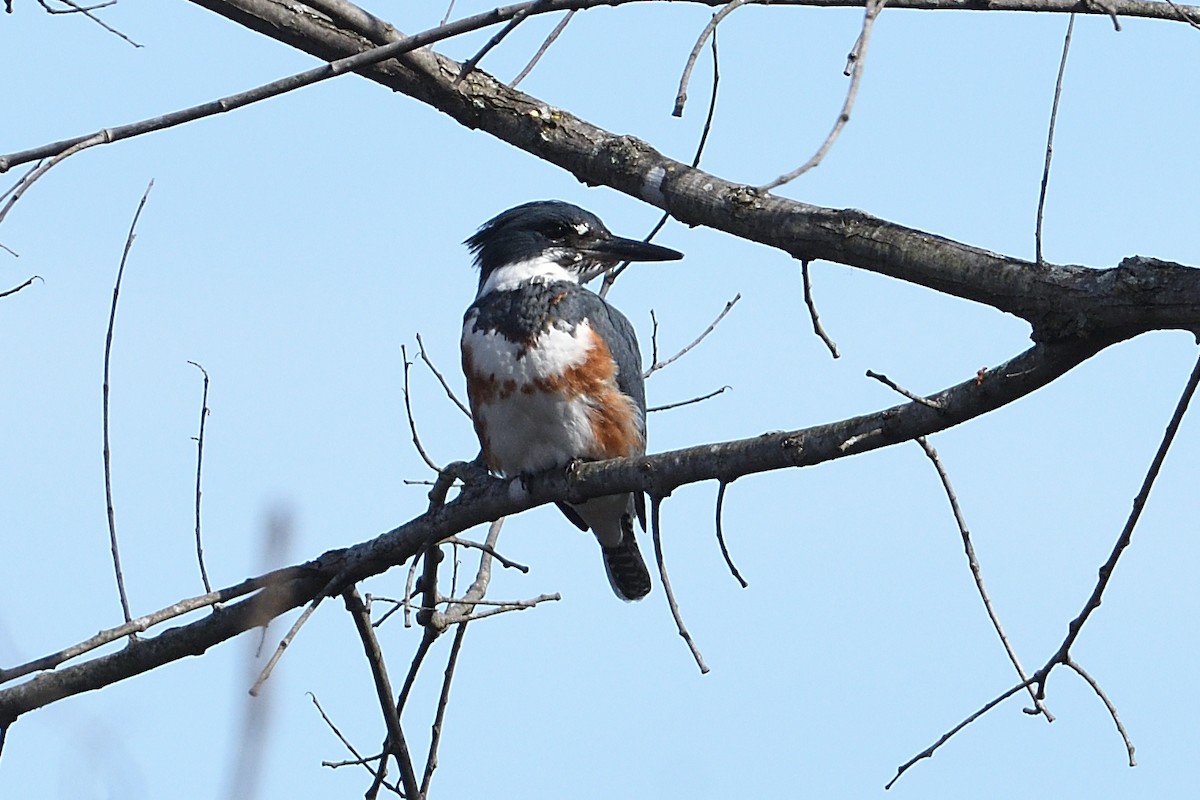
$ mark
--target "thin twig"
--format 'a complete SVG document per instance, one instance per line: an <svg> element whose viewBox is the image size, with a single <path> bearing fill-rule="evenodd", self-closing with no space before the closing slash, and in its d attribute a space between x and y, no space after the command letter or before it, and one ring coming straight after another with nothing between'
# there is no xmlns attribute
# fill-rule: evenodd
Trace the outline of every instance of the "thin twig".
<svg viewBox="0 0 1200 800"><path fill-rule="evenodd" d="M1069 52L1075 18L1075 13L1069 15L1068 24L1064 39L1062 53L1058 70L1050 119L1043 171L1040 188L1036 222L1035 239L1036 260L1039 265L1044 264L1043 251L1043 217L1053 150L1054 135L1066 65Z"/></svg>
<svg viewBox="0 0 1200 800"><path fill-rule="evenodd" d="M131 634L143 632L160 623L205 607L210 607L249 594L266 586L283 583L291 578L300 577L308 572L304 567L287 567L202 596L190 598L108 630L104 630L84 641L13 668L0 669L0 684L35 672L52 669L74 658Z"/></svg>
<svg viewBox="0 0 1200 800"><path fill-rule="evenodd" d="M810 260L801 258L801 266L803 295L810 317L814 332L826 345L834 359L840 358L840 353L836 344L827 333L820 322L813 295L809 269Z"/></svg>
<svg viewBox="0 0 1200 800"><path fill-rule="evenodd" d="M997 705L1032 683L1035 679L1031 678L1029 682L1019 683L987 703L944 734L935 742L923 751L899 767L895 776L884 786L885 790L890 790L893 786L906 771L920 760L932 757L935 751L960 731L981 717Z"/></svg>
<svg viewBox="0 0 1200 800"><path fill-rule="evenodd" d="M112 481L109 414L111 352L116 313L121 283L128 256L135 238L136 226L154 183L151 179L141 198L134 215L125 244L114 286L104 352L102 399L103 455L107 517L113 565L125 622L129 623L132 619L121 566L112 495ZM130 640L136 639L136 634L130 633Z"/></svg>
<svg viewBox="0 0 1200 800"><path fill-rule="evenodd" d="M50 8L45 0L38 0L39 4L50 14L60 14L79 13L86 17L105 30L123 40L135 48L144 47L125 34L109 25L91 12L95 10L111 6L116 4L116 0L110 0L90 6L81 6L70 0L57 0L70 8L65 10Z"/></svg>
<svg viewBox="0 0 1200 800"><path fill-rule="evenodd" d="M481 612L462 615L447 615L443 617L445 625L464 625L469 622L484 619L508 612L531 609L544 602L555 602L561 600L561 596L558 592L551 594L542 594L526 600L506 601L470 601L469 605L489 605L493 607Z"/></svg>
<svg viewBox="0 0 1200 800"><path fill-rule="evenodd" d="M1027 686L1037 712L1045 716L1047 722L1053 722L1055 718L1036 694L1030 682L1030 677L1026 672L1009 640L985 587L981 569L974 550L970 533L947 471L937 451L923 435L915 439L934 466L950 504L954 518L959 529L971 573L990 620L1009 658L1022 682Z"/></svg>
<svg viewBox="0 0 1200 800"><path fill-rule="evenodd" d="M392 700L393 694L381 648L372 626L369 614L356 587L351 585L342 594L346 609L350 612L370 666L378 698L388 731L388 739L383 752L393 755L400 767L402 784L406 798L419 798L423 796L416 781L415 772L396 708ZM381 773L384 764L381 760Z"/></svg>
<svg viewBox="0 0 1200 800"><path fill-rule="evenodd" d="M722 554L732 575L740 584L743 589L748 588L748 583L742 576L732 561L726 545L723 533L722 514L725 494L728 482L720 481L716 500L715 519L716 536Z"/></svg>
<svg viewBox="0 0 1200 800"><path fill-rule="evenodd" d="M199 369L203 376L203 387L199 429L197 440L198 445L195 496L195 531L196 549L202 581L207 593L212 591L204 560L202 541L201 514L202 482L201 484L204 441L206 419L209 412L207 405L207 398L209 386L209 376L207 372L199 363L192 361L187 362Z"/></svg>
<svg viewBox="0 0 1200 800"><path fill-rule="evenodd" d="M712 43L713 64L711 90L706 117L691 164L692 168L698 168L713 125L720 80L718 41L716 28L714 28L711 39ZM629 267L630 262L625 262L606 273L599 293L602 298L606 297L616 279ZM663 228L670 217L669 211L664 213L643 241L649 242Z"/></svg>
<svg viewBox="0 0 1200 800"><path fill-rule="evenodd" d="M43 164L40 159L32 165L13 185L0 194L0 201L5 200L11 194L23 186L25 181Z"/></svg>
<svg viewBox="0 0 1200 800"><path fill-rule="evenodd" d="M706 674L710 671L704 660L700 650L691 636L684 623L666 571L661 542L660 517L661 498L654 495L651 499L652 536L658 570L667 600L679 634L686 642L696 663L702 674Z"/></svg>
<svg viewBox="0 0 1200 800"><path fill-rule="evenodd" d="M4 220L10 210L29 188L50 169L73 154L93 146L111 141L111 133L106 130L88 137L84 137L65 143L60 142L50 146L15 154L8 157L0 157L0 173L5 172L11 166L29 161L38 161L37 165L9 190L11 195L0 210L0 223ZM51 148L56 151L53 157L45 160L49 153L40 152Z"/></svg>
<svg viewBox="0 0 1200 800"><path fill-rule="evenodd" d="M263 686L270 676L279 660L301 628L324 599L336 590L346 577L345 568L333 577L309 603L285 636L280 641L275 651L249 690L250 696L257 696L261 691Z"/></svg>
<svg viewBox="0 0 1200 800"><path fill-rule="evenodd" d="M1165 0L1168 4L1178 15L1180 20L1185 22L1196 30L1200 30L1200 24L1187 14L1184 9L1179 6L1172 0Z"/></svg>
<svg viewBox="0 0 1200 800"><path fill-rule="evenodd" d="M527 566L511 560L498 553L494 548L485 543L481 543L465 539L456 536L443 540L443 543L447 543L472 548L478 549L497 560L506 568L516 569L523 573L527 574L531 569Z"/></svg>
<svg viewBox="0 0 1200 800"><path fill-rule="evenodd" d="M646 413L650 413L674 409L680 407L705 401L719 395L733 387L726 385L718 389L704 395L681 401L648 408Z"/></svg>
<svg viewBox="0 0 1200 800"><path fill-rule="evenodd" d="M1133 507L1123 529L1108 558L1099 570L1097 583L1079 615L1069 623L1068 633L1058 651L1037 674L1038 696L1044 696L1046 681L1053 666L1059 663L1066 663L1071 648L1091 614L1100 606L1103 595L1122 553L1131 542L1133 532L1147 501L1151 490L1188 407L1200 382L1200 359L1198 359L1164 433L1161 443L1149 467L1140 489L1133 502Z"/></svg>
<svg viewBox="0 0 1200 800"><path fill-rule="evenodd" d="M870 370L865 373L867 377L877 380L908 399L938 411L943 410L943 406L938 402L922 396L913 393L897 384L885 375Z"/></svg>
<svg viewBox="0 0 1200 800"><path fill-rule="evenodd" d="M0 293L0 298L6 297L17 293L31 285L34 280L39 280L44 282L40 275L34 275L15 288L1 292Z"/></svg>
<svg viewBox="0 0 1200 800"><path fill-rule="evenodd" d="M451 401L458 407L460 411L469 418L471 418L471 413L469 409L457 396L443 375L435 366L426 351L421 335L417 332L416 339L419 349L419 354L423 361L438 381Z"/></svg>
<svg viewBox="0 0 1200 800"><path fill-rule="evenodd" d="M701 33L695 43L683 70L672 114L676 117L681 117L687 100L687 88L691 74L700 52L710 35L714 35L717 25L727 16L747 1L745 0L732 0L714 14Z"/></svg>
<svg viewBox="0 0 1200 800"><path fill-rule="evenodd" d="M416 797L427 797L432 776L438 764L437 753L441 738L443 721L448 704L450 688L467 625L463 624L458 627L452 645L445 670L437 708L433 725L427 758L419 793Z"/></svg>
<svg viewBox="0 0 1200 800"><path fill-rule="evenodd" d="M236 109L367 67L428 45L494 24L500 20L543 12L535 7L544 0L529 3L514 5L477 14L390 42L248 90L174 112L86 135L0 156L0 174L19 164L59 155L64 157L95 144L114 142ZM0 210L0 220L5 211Z"/></svg>
<svg viewBox="0 0 1200 800"><path fill-rule="evenodd" d="M651 366L643 373L643 378L647 378L655 372L672 364L693 349L712 333L717 326L741 299L741 295L739 292L733 299L729 301L713 322L694 340L674 355L663 361L655 359Z"/></svg>
<svg viewBox="0 0 1200 800"><path fill-rule="evenodd" d="M546 0L534 0L536 1L517 11L504 27L498 32L474 55L464 62L458 74L452 82L452 86L458 86L465 77L473 71L484 56L494 48L531 14L537 12L541 6L546 4Z"/></svg>
<svg viewBox="0 0 1200 800"><path fill-rule="evenodd" d="M403 388L404 402L413 443L419 454L428 466L435 472L440 472L441 468L433 461L425 450L420 440L412 409L409 376L410 368L412 364L407 357L406 347L401 344L404 383Z"/></svg>
<svg viewBox="0 0 1200 800"><path fill-rule="evenodd" d="M570 9L567 13L559 22L547 37L531 59L510 84L510 88L515 88L533 69L561 34L578 9Z"/></svg>
<svg viewBox="0 0 1200 800"><path fill-rule="evenodd" d="M1127 752L1129 767L1136 767L1135 748L1121 720L1115 707L1097 681L1080 665L1068 656L1064 664L1072 669L1084 679L1106 706L1125 745Z"/></svg>
<svg viewBox="0 0 1200 800"><path fill-rule="evenodd" d="M870 35L876 18L883 8L887 0L866 0L864 20L860 34L848 57L847 67L844 73L850 78L850 84L841 110L833 127L823 143L812 157L798 168L758 188L762 192L768 192L793 180L819 165L839 136L850 117L864 69Z"/></svg>
<svg viewBox="0 0 1200 800"><path fill-rule="evenodd" d="M353 756L354 760L339 762L322 761L322 766L333 768L352 765L361 766L374 776L378 773L371 765L371 761L379 761L383 758L382 754L377 756L364 757L342 733L323 709L316 697L311 691L308 695L326 724ZM384 785L396 794L401 794L399 787L395 785L385 783Z"/></svg>

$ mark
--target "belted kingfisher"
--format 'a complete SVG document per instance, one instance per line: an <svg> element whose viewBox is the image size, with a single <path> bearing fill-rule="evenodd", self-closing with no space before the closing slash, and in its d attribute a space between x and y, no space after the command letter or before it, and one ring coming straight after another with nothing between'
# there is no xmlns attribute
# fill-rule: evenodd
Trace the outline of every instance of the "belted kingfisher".
<svg viewBox="0 0 1200 800"><path fill-rule="evenodd" d="M477 295L465 315L461 342L462 362L474 425L487 467L503 476L527 475L576 462L645 454L646 406L640 354L633 326L624 315L582 285L622 261L660 261L681 259L682 254L672 249L612 235L597 216L563 201L536 201L512 208L491 219L466 241L480 271ZM592 530L600 544L609 581L616 594L627 602L643 598L651 589L650 576L635 539L633 521L635 513L645 530L645 501L641 492L601 497L577 504L558 503L561 510L580 530Z"/></svg>

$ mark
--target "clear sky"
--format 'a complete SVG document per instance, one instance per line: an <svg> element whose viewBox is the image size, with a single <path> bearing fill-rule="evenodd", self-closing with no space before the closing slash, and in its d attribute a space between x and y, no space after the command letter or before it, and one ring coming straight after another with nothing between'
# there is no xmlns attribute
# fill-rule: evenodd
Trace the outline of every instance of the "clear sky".
<svg viewBox="0 0 1200 800"><path fill-rule="evenodd" d="M294 522L282 565L365 540L422 512L429 472L413 449L403 411L401 347L421 337L456 388L459 325L476 283L462 240L492 214L528 199L559 198L586 205L622 235L644 236L659 213L611 190L585 188L569 175L369 81L348 76L249 108L81 154L55 168L20 201L0 228L1 290L37 274L45 280L0 301L0 658L5 667L61 648L121 621L106 532L100 427L102 359L112 286L131 218L148 181L155 181L125 273L112 355L112 487L130 602L139 615L203 591L194 557L193 496L202 363L211 377L202 505L208 572L223 587L263 570L266 520L283 512ZM713 672L701 677L676 633L660 587L638 605L611 596L594 543L547 508L508 521L500 550L533 570L497 574L490 596L517 599L560 591L562 602L472 625L464 642L433 788L433 797L556 798L879 797L898 766L1016 680L979 601L945 497L926 457L914 443L821 466L740 480L727 491L724 530L749 589L741 590L724 567L713 534L714 484L685 487L663 504L664 548L682 611ZM838 265L812 266L821 317L844 355L834 362L808 329L797 262L768 248L670 222L657 241L687 253L684 262L634 267L609 296L634 321L648 355L653 308L664 354L692 340L737 292L744 298L709 340L647 383L651 406L733 387L708 403L651 415L651 451L823 423L893 405L899 398L863 373L871 368L922 394L949 386L1026 349L1029 326L999 312ZM884 11L876 27L853 120L823 165L780 193L822 206L849 207L1007 254L1030 258L1046 130L1065 16ZM1073 654L1106 688L1138 748L1135 770L1103 705L1075 675L1055 673L1047 700L1057 722L1026 716L1014 697L908 773L889 794L899 797L1178 797L1193 793L1200 726L1196 622L1198 420L1186 419L1129 550ZM1053 654L1113 545L1196 355L1191 336L1150 334L1107 351L1045 390L933 439L952 474L995 605L1027 669ZM1137 253L1196 265L1198 32L1178 23L1080 18L1064 85L1045 226L1047 259L1104 268ZM0 151L10 152L227 95L314 65L314 60L186 2L122 2L103 17L146 47L137 50L81 17L50 16L26 0L0 19ZM257 635L29 715L13 726L0 762L0 798L223 798L230 794ZM760 184L808 159L831 125L845 95L844 60L858 33L862 10L742 8L720 26L720 103L703 167L731 180ZM683 62L712 9L675 3L581 13L521 88L610 130L640 136L676 159L690 160L704 117L711 62L702 56L682 121L669 115ZM349 756L309 702L310 691L362 752L376 748L384 731L358 638L340 602L327 602L303 630L269 684L259 798L357 797L369 783L362 770L320 766ZM425 369L413 370L413 402L424 445L440 463L474 456L474 433ZM448 640L434 650L405 723L415 750L423 752ZM484 60L482 68L511 79L555 22L532 20ZM368 7L410 33L437 23L443 5L375 2ZM396 619L379 629L397 683L419 637ZM396 569L362 587L379 596L401 595L406 572ZM455 58L469 57L487 35L446 44ZM270 627L268 652L292 620ZM490 6L459 1L456 15Z"/></svg>

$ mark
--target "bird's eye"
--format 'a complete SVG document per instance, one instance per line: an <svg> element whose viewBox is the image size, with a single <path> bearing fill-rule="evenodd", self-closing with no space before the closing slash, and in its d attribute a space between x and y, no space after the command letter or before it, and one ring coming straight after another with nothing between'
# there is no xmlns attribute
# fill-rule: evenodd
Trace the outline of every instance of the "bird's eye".
<svg viewBox="0 0 1200 800"><path fill-rule="evenodd" d="M569 225L559 222L551 222L544 227L543 232L549 239L556 241L565 241L573 232Z"/></svg>

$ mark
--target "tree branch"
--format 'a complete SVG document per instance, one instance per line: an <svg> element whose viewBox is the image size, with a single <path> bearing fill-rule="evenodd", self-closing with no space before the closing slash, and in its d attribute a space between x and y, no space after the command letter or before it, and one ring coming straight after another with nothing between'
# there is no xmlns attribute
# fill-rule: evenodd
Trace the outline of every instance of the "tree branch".
<svg viewBox="0 0 1200 800"><path fill-rule="evenodd" d="M703 445L649 456L580 464L568 477L563 470L551 470L522 482L477 474L453 501L434 507L402 525L360 544L327 552L313 561L257 579L260 593L195 622L129 644L123 649L77 665L63 667L0 691L0 727L7 727L22 714L76 694L97 689L192 655L200 655L209 648L340 588L404 563L430 545L482 523L554 501L578 503L592 497L639 490L660 497L685 484L714 479L727 482L741 476L790 467L810 466L906 441L950 427L1003 406L1046 385L1113 342L1096 339L1037 345L999 366L931 396L943 406L939 412L918 403L909 403L866 415L799 430L772 433L741 440Z"/></svg>
<svg viewBox="0 0 1200 800"><path fill-rule="evenodd" d="M1112 270L1042 264L1002 255L877 218L860 211L828 209L777 197L670 159L636 137L615 135L567 112L511 88L477 69L455 84L461 65L426 48L362 69L366 77L437 108L468 128L481 130L564 169L587 185L605 185L663 209L684 224L705 226L777 248L799 259L831 261L883 274L954 296L989 305L1032 323L1036 341L1107 334L1111 330L1125 337L1150 328L1200 331L1200 271L1156 259L1131 257ZM192 0L238 22L326 60L345 57L403 37L382 21L344 31L273 0ZM1108 13L1095 7L1081 10L1075 0L997 0L986 5L991 10ZM1131 1L1114 4L1117 14L1176 20L1185 17L1169 5ZM889 8L964 9L981 6L962 0L909 0L888 3ZM540 13L636 1L632 0L552 0L538 4ZM800 5L863 7L863 0L795 0ZM521 6L494 10L495 22L512 17ZM1200 8L1178 8L1200 16Z"/></svg>

